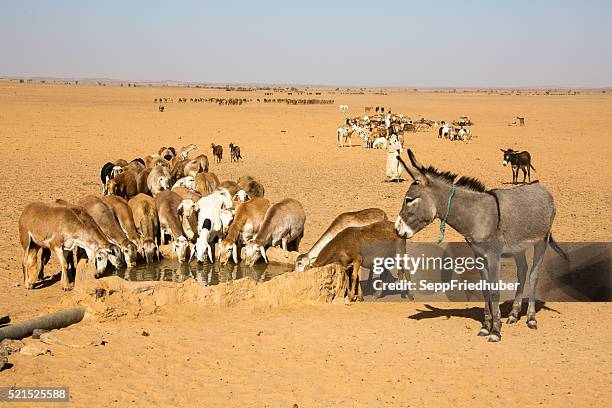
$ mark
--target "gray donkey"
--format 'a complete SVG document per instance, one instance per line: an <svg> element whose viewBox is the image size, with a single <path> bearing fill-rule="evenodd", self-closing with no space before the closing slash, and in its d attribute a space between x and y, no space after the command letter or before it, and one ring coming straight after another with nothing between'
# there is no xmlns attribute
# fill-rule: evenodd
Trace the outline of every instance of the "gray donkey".
<svg viewBox="0 0 612 408"><path fill-rule="evenodd" d="M552 240L551 230L555 214L553 196L537 182L500 190L486 190L481 182L473 178L463 177L447 172L442 172L433 167L425 168L417 161L413 152L407 149L411 165L407 165L398 154L398 159L414 180L405 195L402 208L395 224L396 233L403 238L409 238L438 218L442 220L441 229L442 234L446 223L463 235L476 254L486 259L486 268L481 271L481 278L487 282L497 284L499 279L500 256L513 256L517 265L518 287L512 309L506 324L512 324L518 321L522 303L522 296L528 268L525 252L529 247L534 247L533 264L530 277L530 290L527 323L530 329L537 329L535 301L538 273L548 244L566 260L568 255ZM500 296L498 290L482 290L485 300L483 325L478 334L487 337L490 342L501 341L501 320L499 305Z"/></svg>

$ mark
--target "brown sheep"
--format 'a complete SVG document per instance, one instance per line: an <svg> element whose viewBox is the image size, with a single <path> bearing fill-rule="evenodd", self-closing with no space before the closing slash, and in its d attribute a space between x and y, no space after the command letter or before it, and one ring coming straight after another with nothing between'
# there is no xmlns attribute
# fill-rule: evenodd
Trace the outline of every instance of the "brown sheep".
<svg viewBox="0 0 612 408"><path fill-rule="evenodd" d="M257 197L249 201L239 204L236 210L233 222L230 224L226 238L222 240L220 247L220 260L221 264L227 264L230 256L231 255L235 263L238 263L238 251L237 242L240 237L243 242L247 242L256 235L260 228L270 204L269 200L261 197Z"/></svg>
<svg viewBox="0 0 612 408"><path fill-rule="evenodd" d="M109 180L108 185L108 193L117 195L127 200L139 193L136 180L136 175L133 171L128 171L117 174L113 179Z"/></svg>
<svg viewBox="0 0 612 408"><path fill-rule="evenodd" d="M325 246L313 263L314 268L334 263L342 265L345 269L352 265L352 271L348 293L349 300L363 300L362 288L359 281L361 265L371 268L375 257L394 257L405 252L405 241L396 234L394 223L390 221L381 221L376 223L360 227L350 227L343 230ZM405 271L401 271L405 280Z"/></svg>
<svg viewBox="0 0 612 408"><path fill-rule="evenodd" d="M118 246L121 250L121 254L128 267L132 267L136 265L138 251L136 244L132 242L124 231L116 218L112 207L107 204L100 198L92 195L86 195L79 200L77 204L85 208L88 214L93 218L110 242Z"/></svg>
<svg viewBox="0 0 612 408"><path fill-rule="evenodd" d="M330 241L342 231L349 227L360 227L372 224L376 222L389 220L386 214L382 209L376 208L369 208L363 210L352 212L345 212L336 217L331 224L307 253L299 255L296 260L294 270L302 272L309 267L310 267L321 251Z"/></svg>
<svg viewBox="0 0 612 408"><path fill-rule="evenodd" d="M124 232L125 232L128 238L132 243L136 244L140 251L142 246L140 237L137 231L134 220L132 211L126 200L121 197L114 195L109 195L101 197L101 199L112 208L116 218Z"/></svg>
<svg viewBox="0 0 612 408"><path fill-rule="evenodd" d="M68 265L66 254L78 247L85 251L90 262L94 263L98 274L104 273L109 260L113 265L119 265L113 253L111 244L94 220L80 207L58 204L51 204L35 202L27 205L21 215L19 221L19 228L20 242L24 252L23 265L24 287L31 290L39 274L37 268L39 249L46 249L56 254L61 267L61 281L63 290L69 290ZM40 273L44 266L41 262Z"/></svg>
<svg viewBox="0 0 612 408"><path fill-rule="evenodd" d="M200 195L205 196L213 192L217 188L219 187L220 183L218 177L213 173L197 173L194 177L196 184L196 190Z"/></svg>
<svg viewBox="0 0 612 408"><path fill-rule="evenodd" d="M142 244L141 247L141 254L145 259L147 263L152 263L156 257L158 261L160 257L158 245L159 229L159 222L155 200L150 196L143 194L138 194L127 203L132 211L135 225L140 235Z"/></svg>
<svg viewBox="0 0 612 408"><path fill-rule="evenodd" d="M263 197L265 193L264 187L251 176L243 176L238 179L237 183L251 198L258 197Z"/></svg>

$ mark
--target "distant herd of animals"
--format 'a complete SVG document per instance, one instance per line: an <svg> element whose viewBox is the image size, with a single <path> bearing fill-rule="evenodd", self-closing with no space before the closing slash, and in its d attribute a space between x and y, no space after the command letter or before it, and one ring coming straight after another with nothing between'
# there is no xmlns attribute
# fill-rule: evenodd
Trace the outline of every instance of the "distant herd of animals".
<svg viewBox="0 0 612 408"><path fill-rule="evenodd" d="M388 112L384 115L384 107L376 107L376 113L372 115L367 115L350 118L345 118L344 124L337 128L337 147L352 147L352 137L355 133L362 141L363 148L385 149L392 134L397 135L403 145L405 132L412 132L427 131L439 126L439 138L454 140L460 140L470 144L473 137L472 133L467 124L460 124L457 128L458 120L449 125L444 121L439 122L424 118L414 121L406 115ZM367 110L372 108L366 107Z"/></svg>
<svg viewBox="0 0 612 408"><path fill-rule="evenodd" d="M356 133L361 140L363 148L380 149L385 149L389 143L392 134L397 135L401 145L404 146L405 138L405 132L425 131L438 127L438 138L443 139L463 141L468 144L472 141L473 135L469 127L474 124L470 117L463 115L451 122L430 120L425 118L414 121L405 115L387 112L388 117L384 116L385 108L376 106L374 115L368 115L351 118L345 118L345 123L337 129L337 147L352 147L352 136ZM527 180L531 182L531 170L535 170L531 162L531 154L527 151L517 151L511 149L499 149L505 154L502 162L504 166L510 165L512 172L512 183L517 185L520 170L523 174L523 183ZM348 110L349 105L339 105L339 110L342 114ZM375 108L367 106L364 111L371 112Z"/></svg>
<svg viewBox="0 0 612 408"><path fill-rule="evenodd" d="M259 103L283 103L293 105L333 104L334 104L334 100L328 99L315 99L311 98L305 99L283 98L258 98L254 99L250 98L219 98L215 97L207 98L192 98L180 97L176 100L180 103L187 103L188 101L194 103L212 103L220 105L241 105L255 101ZM159 98L154 98L153 102L160 105L158 107L159 112L165 112L166 108L164 104L173 103L175 98L167 97L161 97Z"/></svg>

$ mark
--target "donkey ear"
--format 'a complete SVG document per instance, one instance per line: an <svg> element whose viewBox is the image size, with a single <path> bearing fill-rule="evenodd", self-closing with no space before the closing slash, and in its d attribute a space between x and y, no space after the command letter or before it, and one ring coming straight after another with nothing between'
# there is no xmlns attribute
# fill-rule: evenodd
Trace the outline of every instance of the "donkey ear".
<svg viewBox="0 0 612 408"><path fill-rule="evenodd" d="M400 163L409 174L415 181L418 181L424 184L427 180L425 176L418 167L408 166L404 161L399 154L397 154L397 158ZM411 153L410 149L408 149L409 154Z"/></svg>
<svg viewBox="0 0 612 408"><path fill-rule="evenodd" d="M407 149L407 152L410 160L413 166L417 168L418 170L422 170L423 168L423 167L417 160L412 150L411 149Z"/></svg>
<svg viewBox="0 0 612 408"><path fill-rule="evenodd" d="M507 152L505 150L500 148L500 152L501 150L504 154L505 153Z"/></svg>

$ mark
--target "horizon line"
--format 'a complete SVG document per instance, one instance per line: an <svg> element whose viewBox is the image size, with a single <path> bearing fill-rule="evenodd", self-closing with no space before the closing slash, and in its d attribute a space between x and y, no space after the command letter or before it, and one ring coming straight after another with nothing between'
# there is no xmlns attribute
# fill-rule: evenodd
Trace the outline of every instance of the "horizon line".
<svg viewBox="0 0 612 408"><path fill-rule="evenodd" d="M317 88L335 88L380 90L415 89L433 90L440 89L459 89L464 90L487 89L504 89L508 90L512 89L535 90L557 89L570 90L607 90L612 89L612 85L596 86L543 85L490 86L433 86L399 85L388 86L368 85L364 86L360 85L334 84L309 84L296 82L292 83L278 82L279 83L267 82L218 82L190 81L167 79L159 80L135 79L119 79L104 77L85 77L69 76L65 77L43 76L38 75L30 76L11 76L0 76L0 80L64 81L81 81L87 83L130 83L144 85L166 85L170 84L187 86L196 85L207 87L253 87L257 88L266 87L294 87Z"/></svg>

